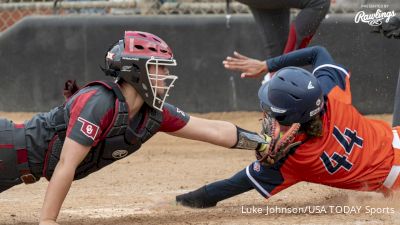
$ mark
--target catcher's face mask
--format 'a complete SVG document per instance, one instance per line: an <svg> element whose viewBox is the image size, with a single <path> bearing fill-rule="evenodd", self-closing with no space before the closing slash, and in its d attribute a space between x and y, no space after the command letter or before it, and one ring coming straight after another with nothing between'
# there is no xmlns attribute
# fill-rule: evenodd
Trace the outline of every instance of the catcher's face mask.
<svg viewBox="0 0 400 225"><path fill-rule="evenodd" d="M176 60L172 59L158 59L152 58L147 61L146 65L146 69L151 90L154 96L152 104L154 108L161 110L171 88L174 87L174 82L178 77L174 75L169 74L169 67L173 67L177 65Z"/></svg>

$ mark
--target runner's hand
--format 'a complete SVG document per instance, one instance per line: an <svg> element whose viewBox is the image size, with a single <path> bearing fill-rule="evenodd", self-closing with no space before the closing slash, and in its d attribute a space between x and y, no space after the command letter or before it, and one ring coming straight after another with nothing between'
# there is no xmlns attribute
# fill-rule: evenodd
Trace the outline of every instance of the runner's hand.
<svg viewBox="0 0 400 225"><path fill-rule="evenodd" d="M228 56L223 62L225 68L230 70L242 72L241 74L241 78L247 78L245 77L255 78L259 77L264 74L268 72L268 69L266 61L262 61L245 56L235 51L233 56Z"/></svg>

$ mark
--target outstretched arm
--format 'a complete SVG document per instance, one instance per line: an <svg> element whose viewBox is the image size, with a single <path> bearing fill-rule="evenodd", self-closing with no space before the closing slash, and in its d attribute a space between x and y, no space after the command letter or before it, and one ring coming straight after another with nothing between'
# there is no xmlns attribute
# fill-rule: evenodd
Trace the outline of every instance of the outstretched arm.
<svg viewBox="0 0 400 225"><path fill-rule="evenodd" d="M90 150L90 146L85 146L80 144L69 138L66 138L61 154L60 159L57 165L53 175L49 183L46 193L41 213L40 222L41 225L50 224L55 224L58 215L63 202L69 190L74 177L76 168L85 157Z"/></svg>
<svg viewBox="0 0 400 225"><path fill-rule="evenodd" d="M163 119L159 131L166 132L172 135L179 137L195 140L206 142L228 148L235 148L253 150L258 150L266 147L264 138L257 133L245 130L229 122L224 121L207 119L191 116L171 104L165 103L163 110Z"/></svg>
<svg viewBox="0 0 400 225"><path fill-rule="evenodd" d="M298 50L267 60L267 64L269 69L269 71L273 72L285 67L290 66L295 66L299 67L303 66L312 65L314 69L321 65L326 64L333 64L334 61L328 51L324 47L318 46L310 47Z"/></svg>
<svg viewBox="0 0 400 225"><path fill-rule="evenodd" d="M245 130L229 122L216 120L212 120L195 117L191 115L190 119L185 126L181 129L177 131L170 133L172 135L184 138L206 142L228 148L233 148L253 150L259 149L265 147L265 139L257 133Z"/></svg>
<svg viewBox="0 0 400 225"><path fill-rule="evenodd" d="M223 62L224 67L227 69L241 72L241 78L249 77L250 78L256 78L268 72L269 72L266 61L262 61L245 56L235 51L233 55L234 56L228 56Z"/></svg>
<svg viewBox="0 0 400 225"><path fill-rule="evenodd" d="M175 132L169 133L172 135L184 138L196 140L206 142L217 145L229 148L230 147L234 146L237 140L236 133L236 127L234 124L224 121L210 120L191 116L187 124L181 129Z"/></svg>
<svg viewBox="0 0 400 225"><path fill-rule="evenodd" d="M315 46L298 50L264 61L262 61L245 56L235 52L233 56L228 56L223 62L225 68L230 70L243 72L241 74L241 78L248 77L258 77L268 72L274 72L284 67L291 66L303 66L312 65L314 69L321 65L326 64L333 64L334 62L328 51L324 48L320 46Z"/></svg>
<svg viewBox="0 0 400 225"><path fill-rule="evenodd" d="M339 86L342 90L346 90L346 76L349 76L347 71L343 68L335 64L334 61L329 53L324 47L318 46L314 46L294 51L265 61L253 59L239 54L235 52L233 57L229 57L223 62L225 67L230 70L238 71L242 72L241 77L258 77L265 74L267 72L274 72L282 68L290 66L295 66L300 67L309 65L313 65L313 73L319 81L322 87L324 94L327 95L335 86Z"/></svg>

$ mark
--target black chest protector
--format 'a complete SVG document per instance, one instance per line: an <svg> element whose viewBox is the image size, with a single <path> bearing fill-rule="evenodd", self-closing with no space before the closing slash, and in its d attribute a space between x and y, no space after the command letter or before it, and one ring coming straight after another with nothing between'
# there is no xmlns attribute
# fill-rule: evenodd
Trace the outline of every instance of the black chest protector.
<svg viewBox="0 0 400 225"><path fill-rule="evenodd" d="M128 115L128 108L121 91L115 83L108 81L95 81L85 86L102 85L114 93L117 99L115 104L114 117L109 128L102 134L101 141L91 149L86 157L80 164L76 170L74 180L80 179L110 164L131 154L140 148L142 144L152 137L159 129L162 121L162 112L152 108L144 104L135 117L130 122ZM59 111L55 119L57 124L56 129L57 133L50 142L49 147L46 154L43 172L43 176L50 180L53 173L58 162L65 139L68 118L63 107L59 107Z"/></svg>

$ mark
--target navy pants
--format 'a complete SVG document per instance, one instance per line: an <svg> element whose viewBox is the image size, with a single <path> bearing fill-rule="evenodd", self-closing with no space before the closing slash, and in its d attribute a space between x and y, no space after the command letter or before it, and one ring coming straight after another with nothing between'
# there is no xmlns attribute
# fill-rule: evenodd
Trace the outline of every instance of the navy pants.
<svg viewBox="0 0 400 225"><path fill-rule="evenodd" d="M209 199L208 200L212 202L218 202L254 189L253 185L250 183L247 177L245 169L244 169L239 172L233 176L231 178L222 180L206 185L206 189L207 195Z"/></svg>
<svg viewBox="0 0 400 225"><path fill-rule="evenodd" d="M284 179L281 173L280 169L284 161L283 160L278 162L272 167L264 167L257 161L254 162L228 179L221 180L207 185L205 186L206 198L206 202L218 202L223 200L240 194L251 190L256 189L263 197L267 198L271 196L271 192L278 186L284 182Z"/></svg>

